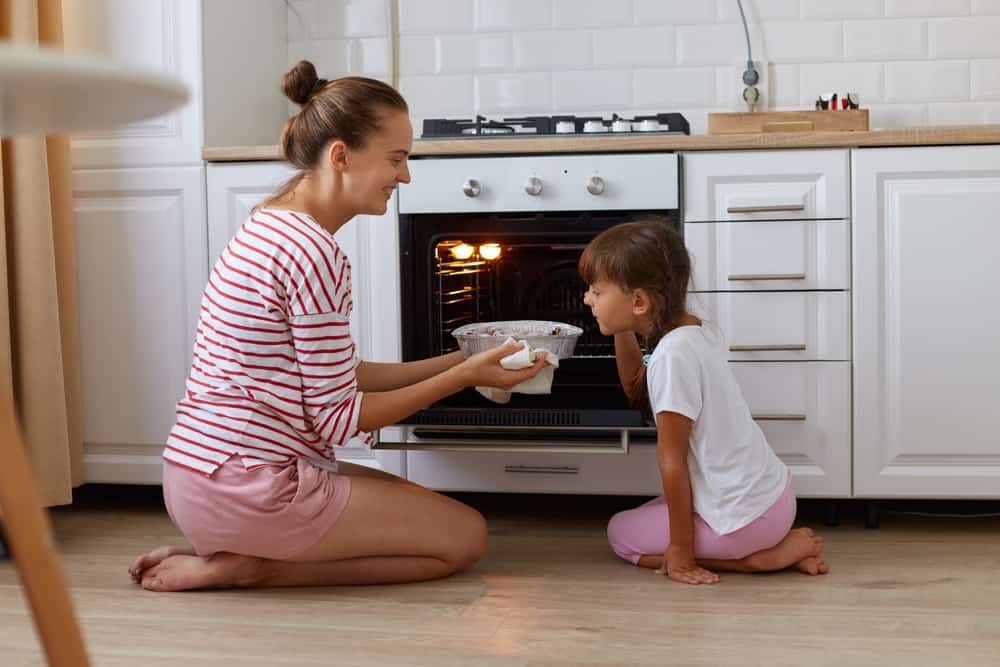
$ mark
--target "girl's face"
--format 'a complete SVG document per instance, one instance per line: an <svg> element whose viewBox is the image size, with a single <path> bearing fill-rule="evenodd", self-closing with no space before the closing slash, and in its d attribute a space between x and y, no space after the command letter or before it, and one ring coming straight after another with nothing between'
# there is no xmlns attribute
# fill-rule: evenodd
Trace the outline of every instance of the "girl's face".
<svg viewBox="0 0 1000 667"><path fill-rule="evenodd" d="M636 294L625 291L618 285L604 279L600 279L590 285L584 296L584 302L591 310L599 326L601 333L608 336L629 331L636 331L640 323L636 311Z"/></svg>
<svg viewBox="0 0 1000 667"><path fill-rule="evenodd" d="M344 194L351 199L357 214L382 215L386 212L389 200L399 183L409 183L411 179L407 161L412 145L413 131L407 114L396 110L386 111L381 121L382 129L370 137L363 149L347 149L346 161L347 168L344 172Z"/></svg>

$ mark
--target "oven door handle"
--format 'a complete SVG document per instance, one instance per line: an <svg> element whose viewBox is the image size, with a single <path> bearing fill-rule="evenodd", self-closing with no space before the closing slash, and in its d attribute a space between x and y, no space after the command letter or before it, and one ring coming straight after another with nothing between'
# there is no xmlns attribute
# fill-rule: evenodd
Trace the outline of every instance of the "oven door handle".
<svg viewBox="0 0 1000 667"><path fill-rule="evenodd" d="M583 432L592 431L617 436L617 442L611 439L568 441L562 442L544 439L545 428L524 428L525 432L539 432L538 439L506 439L501 436L491 438L487 429L479 430L474 437L464 437L460 433L454 438L422 438L412 426L404 426L403 442L387 442L376 436L371 447L375 449L461 451L470 452L474 451L556 453L628 454L630 446L629 428L613 429L601 428L585 429L549 429L553 434L563 431ZM417 428L442 432L451 431L466 431L466 428L421 425Z"/></svg>

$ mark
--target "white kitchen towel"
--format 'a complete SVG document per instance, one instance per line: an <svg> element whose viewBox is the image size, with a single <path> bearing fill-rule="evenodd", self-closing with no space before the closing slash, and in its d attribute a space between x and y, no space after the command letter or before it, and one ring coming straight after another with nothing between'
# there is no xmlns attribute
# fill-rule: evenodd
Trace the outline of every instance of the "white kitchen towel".
<svg viewBox="0 0 1000 667"><path fill-rule="evenodd" d="M551 386L554 374L554 369L560 365L558 356L550 352L531 348L527 343L523 343L521 349L516 352L501 359L499 364L507 370L516 370L529 367L537 360L541 353L545 353L547 364L535 377L520 383L508 390L491 387L476 387L477 391L486 398L497 403L504 404L509 402L512 393L536 394L551 394ZM514 342L514 338L508 338L504 344Z"/></svg>

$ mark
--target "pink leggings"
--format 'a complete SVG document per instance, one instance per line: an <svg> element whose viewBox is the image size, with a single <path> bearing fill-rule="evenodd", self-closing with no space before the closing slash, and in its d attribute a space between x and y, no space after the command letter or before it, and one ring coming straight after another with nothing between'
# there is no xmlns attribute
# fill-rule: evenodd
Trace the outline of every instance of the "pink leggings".
<svg viewBox="0 0 1000 667"><path fill-rule="evenodd" d="M792 527L796 513L796 501L790 473L786 486L781 496L764 514L737 531L724 535L716 534L698 514L694 514L695 558L729 560L743 558L751 554L774 546L784 538ZM665 498L660 496L634 509L617 513L610 520L607 531L610 544L615 553L622 558L636 564L642 555L662 555L670 543L669 526Z"/></svg>

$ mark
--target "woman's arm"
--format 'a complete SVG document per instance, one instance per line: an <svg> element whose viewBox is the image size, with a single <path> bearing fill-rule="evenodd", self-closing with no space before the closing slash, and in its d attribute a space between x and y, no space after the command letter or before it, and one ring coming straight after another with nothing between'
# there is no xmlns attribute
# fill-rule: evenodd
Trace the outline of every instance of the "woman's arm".
<svg viewBox="0 0 1000 667"><path fill-rule="evenodd" d="M491 350L474 355L434 376L408 386L388 391L363 393L357 425L361 431L368 432L393 424L445 397L470 386L486 386L508 389L535 376L547 363L543 354L531 367L519 370L505 370L499 363L502 358L516 352L523 343L510 342Z"/></svg>
<svg viewBox="0 0 1000 667"><path fill-rule="evenodd" d="M643 366L641 350L635 333L631 332L617 333L614 337L616 362L621 384L630 401L633 397L636 384Z"/></svg>
<svg viewBox="0 0 1000 667"><path fill-rule="evenodd" d="M384 392L412 385L437 375L461 363L465 358L461 350L451 353L419 361L398 363L361 362L356 370L359 390L365 392Z"/></svg>
<svg viewBox="0 0 1000 667"><path fill-rule="evenodd" d="M687 461L688 446L692 421L687 416L671 412L661 412L656 415L658 460L668 511L670 543L665 552L662 566L656 573L664 574L677 581L693 584L716 583L719 576L696 565L694 551L694 513L690 477Z"/></svg>

